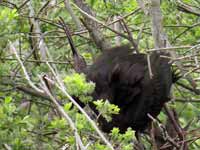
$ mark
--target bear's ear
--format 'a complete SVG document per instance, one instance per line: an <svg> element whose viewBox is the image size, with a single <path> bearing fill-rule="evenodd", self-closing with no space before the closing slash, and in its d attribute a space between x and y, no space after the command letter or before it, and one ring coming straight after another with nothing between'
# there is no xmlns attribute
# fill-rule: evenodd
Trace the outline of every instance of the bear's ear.
<svg viewBox="0 0 200 150"><path fill-rule="evenodd" d="M120 68L119 64L116 64L112 70L111 71L109 75L109 80L108 78L109 84L110 85L112 83L117 83L115 82L119 81L120 77Z"/></svg>

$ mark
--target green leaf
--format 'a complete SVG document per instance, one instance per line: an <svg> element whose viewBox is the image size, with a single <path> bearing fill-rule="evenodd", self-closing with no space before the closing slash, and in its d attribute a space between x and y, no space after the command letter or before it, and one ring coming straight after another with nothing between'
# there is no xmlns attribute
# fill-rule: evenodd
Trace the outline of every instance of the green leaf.
<svg viewBox="0 0 200 150"><path fill-rule="evenodd" d="M95 1L95 0L90 0L90 3L93 8Z"/></svg>
<svg viewBox="0 0 200 150"><path fill-rule="evenodd" d="M6 103L4 104L8 104L11 103L12 99L12 97L8 96L7 96L4 101Z"/></svg>
<svg viewBox="0 0 200 150"><path fill-rule="evenodd" d="M69 111L70 110L72 106L72 102L68 102L70 103L66 103L64 106L64 109L65 111Z"/></svg>
<svg viewBox="0 0 200 150"><path fill-rule="evenodd" d="M112 116L114 114L118 114L120 110L120 108L116 105L112 104L107 100L100 99L102 100L98 100L93 102L94 104L95 106L96 104L96 108L100 113L107 121L111 121L112 119L111 115Z"/></svg>

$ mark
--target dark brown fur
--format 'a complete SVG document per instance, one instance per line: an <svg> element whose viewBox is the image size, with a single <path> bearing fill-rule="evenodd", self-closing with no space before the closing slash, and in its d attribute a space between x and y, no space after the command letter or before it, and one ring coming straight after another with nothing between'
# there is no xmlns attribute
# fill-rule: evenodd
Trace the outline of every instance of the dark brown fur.
<svg viewBox="0 0 200 150"><path fill-rule="evenodd" d="M76 49L74 45L68 28L64 22L62 18L61 18L60 22L66 34L71 47L74 59L74 67L77 72L82 72L86 74L88 80L93 81L96 85L95 90L92 95L94 100L101 99L107 100L111 103L119 106L120 110L119 115L112 115L112 121L108 122L102 117L99 118L99 123L103 131L108 132L114 127L119 127L121 132L125 132L128 127L133 127L131 128L137 131L143 131L152 120L148 117L148 113L155 118L159 114L164 104L169 98L170 89L172 82L176 80L171 70L171 66L168 62L168 60L160 57L161 54L153 53L150 58L151 62L151 67L153 75L153 78L150 78L147 60L147 55L143 54L133 54L131 49L127 46L123 46L114 48L106 51L100 56L96 60L93 65L86 69L86 64L83 58L78 54ZM93 111L98 114L98 112L92 102L89 104ZM83 103L76 98L83 108Z"/></svg>
<svg viewBox="0 0 200 150"><path fill-rule="evenodd" d="M96 87L93 96L94 100L99 99L106 99L120 107L120 113L117 115L113 115L111 122L106 122L104 118L100 118L99 122L101 126L103 131L108 132L114 127L119 127L120 131L123 132L129 127L132 127L135 131L140 131L144 130L151 121L147 115L148 113L154 117L156 117L160 112L164 103L170 98L168 98L172 81L172 73L170 67L167 60L159 57L159 55L155 53L151 55L151 67L153 75L153 79L150 79L148 67L147 62L147 56L144 54L132 54L130 48L126 46L122 46L109 50L101 55L87 71L87 76L88 80L91 80L96 83Z"/></svg>

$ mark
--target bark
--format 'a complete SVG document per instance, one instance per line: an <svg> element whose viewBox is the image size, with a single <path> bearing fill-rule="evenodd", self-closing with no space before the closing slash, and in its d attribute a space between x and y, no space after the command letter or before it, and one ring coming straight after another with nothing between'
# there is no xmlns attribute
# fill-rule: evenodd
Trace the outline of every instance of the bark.
<svg viewBox="0 0 200 150"><path fill-rule="evenodd" d="M40 52L42 60L46 60L47 56L47 51L48 49L44 40L44 37L42 32L41 31L39 21L38 19L32 18L35 16L35 12L32 5L31 0L28 4L29 8L29 13L30 21L33 26L33 32L38 34L38 37L35 38L36 42L35 44L36 44Z"/></svg>
<svg viewBox="0 0 200 150"><path fill-rule="evenodd" d="M93 39L94 42L99 49L103 51L110 48L111 46L110 42L104 38L104 36L97 23L89 18L87 16L83 15L83 20L84 18L83 22L85 26L89 32L91 39ZM84 11L88 14L95 17L95 13L92 10L84 1L85 0L74 0L75 4Z"/></svg>
<svg viewBox="0 0 200 150"><path fill-rule="evenodd" d="M177 6L179 10L184 12L192 14L198 16L200 16L200 9L198 9L184 3L180 0L177 1Z"/></svg>
<svg viewBox="0 0 200 150"><path fill-rule="evenodd" d="M114 30L119 31L117 32L121 32L121 25L119 21L115 23L114 24ZM115 45L120 46L121 44L122 39L121 38L120 36L116 35L115 40ZM113 18L113 20L117 20L118 18L118 17L116 14Z"/></svg>
<svg viewBox="0 0 200 150"><path fill-rule="evenodd" d="M162 19L162 13L160 7L160 0L149 0L151 1L149 11L150 17L151 15L152 29L152 34L154 42L154 45L156 49L167 47L171 47L171 46L168 40L166 35L163 30ZM178 121L174 119L174 114L171 113L171 110L168 109L166 105L165 106L165 110L169 110L167 112L168 118L172 120L171 125L172 126L174 127L174 133L175 131L181 140L185 140L183 135L183 131L181 127L179 125ZM162 141L164 145L164 143L167 141L157 140L158 148L162 145ZM165 51L165 54L169 54L168 53L173 57L175 57L175 52L169 52ZM185 148L183 149L186 150L187 149L187 145L188 144L184 143L181 145ZM137 0L140 1L139 5L144 6L144 1L142 0ZM177 65L181 70L182 67L180 61ZM169 121L168 124L169 126Z"/></svg>
<svg viewBox="0 0 200 150"><path fill-rule="evenodd" d="M151 13L144 13L146 14L150 14L152 19L152 33L154 41L155 46L156 50L158 48L168 47L172 47L172 46L168 40L167 35L163 32L162 25L162 14L160 8L160 0L151 0L151 4L145 4L145 0L138 0L138 3L140 6L146 12L149 8L149 12ZM190 75L188 75L184 78L186 78L193 88L195 91L197 86L195 82ZM182 61L176 61L176 64L177 66L180 70L182 75L186 74L188 72L183 69ZM170 51L169 53L174 59L178 57L174 51ZM146 7L150 5L152 7L148 8Z"/></svg>
<svg viewBox="0 0 200 150"><path fill-rule="evenodd" d="M152 35L154 40L154 44L155 48L161 48L166 46L165 44L164 33L162 27L162 15L160 7L160 0L151 0L151 4L150 11L152 22Z"/></svg>
<svg viewBox="0 0 200 150"><path fill-rule="evenodd" d="M64 0L64 3L67 10L72 18L72 19L76 25L77 29L80 30L82 29L80 20L76 17L73 11L69 2L69 0Z"/></svg>

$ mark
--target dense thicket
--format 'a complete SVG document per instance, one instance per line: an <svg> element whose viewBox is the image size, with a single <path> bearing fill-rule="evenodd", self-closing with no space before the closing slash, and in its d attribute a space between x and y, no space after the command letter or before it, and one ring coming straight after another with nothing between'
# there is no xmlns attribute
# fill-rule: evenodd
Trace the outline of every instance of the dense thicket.
<svg viewBox="0 0 200 150"><path fill-rule="evenodd" d="M166 1L154 0L145 1L141 0L111 0L107 1L101 0L96 1L92 0L55 0L43 1L1 0L0 5L0 137L0 149L26 150L61 149L89 149L93 150L116 149L128 150L145 148L150 149L187 149L196 150L200 149L199 132L199 108L200 80L199 72L200 27L199 29L200 4L198 0L170 0ZM80 53L76 56L71 50L70 44L67 40L65 27L69 28L68 35L71 35L74 42L72 46ZM135 137L134 132L129 126L138 131L145 130L138 143ZM173 86L171 92L169 91L171 84L175 81L174 70L182 76ZM74 73L77 71L81 73L87 62L87 67L84 71L85 75ZM78 65L74 62L85 59L85 63ZM78 101L83 107L79 107L74 99ZM119 49L119 45L128 45L132 48L124 46ZM95 110L96 114L91 110ZM149 128L145 127L149 124ZM99 130L98 127L104 130Z"/></svg>

